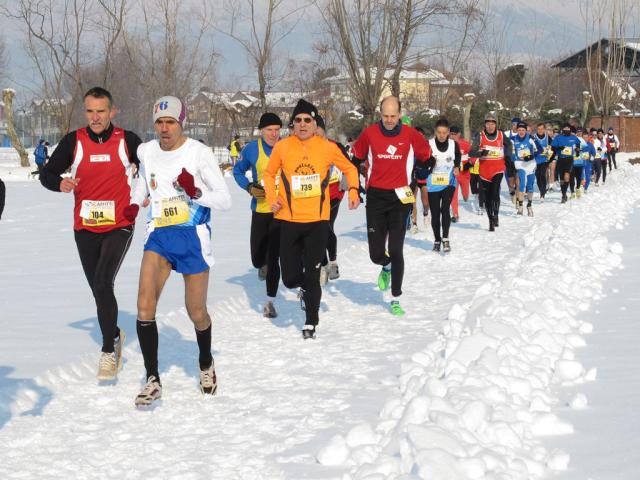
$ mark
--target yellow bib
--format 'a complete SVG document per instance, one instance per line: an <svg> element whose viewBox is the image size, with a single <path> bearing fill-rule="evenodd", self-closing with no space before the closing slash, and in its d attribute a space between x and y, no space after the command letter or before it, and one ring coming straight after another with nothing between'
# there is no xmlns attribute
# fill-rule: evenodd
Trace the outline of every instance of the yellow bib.
<svg viewBox="0 0 640 480"><path fill-rule="evenodd" d="M96 226L115 225L115 201L103 201L83 200L82 203L80 214L83 226Z"/></svg>
<svg viewBox="0 0 640 480"><path fill-rule="evenodd" d="M415 203L415 197L412 190L408 185L404 187L400 187L395 189L396 194L403 205L404 204L410 204Z"/></svg>
<svg viewBox="0 0 640 480"><path fill-rule="evenodd" d="M189 205L181 195L176 197L164 198L157 205L155 214L154 223L156 227L163 227L181 224L189 221Z"/></svg>
<svg viewBox="0 0 640 480"><path fill-rule="evenodd" d="M321 194L320 174L313 174L309 175L298 175L292 176L291 186L294 198L311 198L320 196Z"/></svg>

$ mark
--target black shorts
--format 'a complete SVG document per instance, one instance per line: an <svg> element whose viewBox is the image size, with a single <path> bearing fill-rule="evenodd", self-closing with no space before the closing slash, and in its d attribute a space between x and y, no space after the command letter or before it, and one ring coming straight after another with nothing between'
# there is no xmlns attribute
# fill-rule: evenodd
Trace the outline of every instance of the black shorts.
<svg viewBox="0 0 640 480"><path fill-rule="evenodd" d="M573 165L573 158L558 158L557 163L556 170L557 174L561 177L567 173L571 173Z"/></svg>

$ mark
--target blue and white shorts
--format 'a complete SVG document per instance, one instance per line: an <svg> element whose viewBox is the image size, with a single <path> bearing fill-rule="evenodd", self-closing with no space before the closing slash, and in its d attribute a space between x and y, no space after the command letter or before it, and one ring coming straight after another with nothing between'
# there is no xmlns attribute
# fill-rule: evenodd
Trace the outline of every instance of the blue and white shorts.
<svg viewBox="0 0 640 480"><path fill-rule="evenodd" d="M211 240L211 231L209 225L204 224L194 226L184 227L171 226L153 229L147 236L144 246L144 250L153 251L167 260L175 271L182 274L196 274L208 270L214 263Z"/></svg>

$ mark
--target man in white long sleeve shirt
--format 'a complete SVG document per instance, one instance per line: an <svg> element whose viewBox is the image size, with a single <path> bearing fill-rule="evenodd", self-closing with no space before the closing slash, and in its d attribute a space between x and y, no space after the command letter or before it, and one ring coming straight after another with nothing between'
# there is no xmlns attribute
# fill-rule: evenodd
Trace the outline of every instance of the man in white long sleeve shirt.
<svg viewBox="0 0 640 480"><path fill-rule="evenodd" d="M162 389L158 369L158 332L155 320L156 308L162 289L172 270L182 274L185 282L185 304L187 312L195 327L199 350L200 388L203 394L216 394L217 385L211 349L211 322L206 303L210 268L213 264L210 225L211 209L226 210L231 206L230 194L210 148L182 134L187 110L178 98L167 96L156 101L153 112L154 126L158 139L140 145L137 152L140 163L140 178L125 214L135 218L141 205L149 196L150 206L147 221L147 230L139 282L137 331L146 370L146 383L134 402L139 406L145 406L160 398Z"/></svg>

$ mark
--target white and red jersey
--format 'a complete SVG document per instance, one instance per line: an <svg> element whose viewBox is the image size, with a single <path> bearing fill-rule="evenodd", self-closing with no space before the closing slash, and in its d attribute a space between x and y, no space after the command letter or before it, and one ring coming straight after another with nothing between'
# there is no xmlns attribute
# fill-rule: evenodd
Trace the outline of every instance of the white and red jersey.
<svg viewBox="0 0 640 480"><path fill-rule="evenodd" d="M131 181L134 164L130 163L123 129L116 127L107 141L103 143L98 143L90 139L86 129L79 129L76 133L76 142L71 170L72 177L79 181L74 190L75 201L74 214L74 230L85 229L97 233L101 233L133 224L123 216L124 208L129 205L131 196Z"/></svg>
<svg viewBox="0 0 640 480"><path fill-rule="evenodd" d="M431 149L427 141L419 131L405 125L401 125L399 133L393 136L387 136L381 131L382 127L379 122L370 126L364 130L353 145L352 150L354 157L366 160L366 188L371 187L386 190L391 190L410 185L414 164L416 160L423 162L427 161L431 155Z"/></svg>
<svg viewBox="0 0 640 480"><path fill-rule="evenodd" d="M480 162L479 173L481 178L490 181L497 173L504 172L505 168L505 160L503 132L498 130L495 139L493 140L488 139L484 131L480 132L480 138L479 149L488 151L487 155L479 158Z"/></svg>

